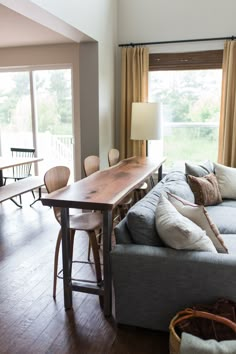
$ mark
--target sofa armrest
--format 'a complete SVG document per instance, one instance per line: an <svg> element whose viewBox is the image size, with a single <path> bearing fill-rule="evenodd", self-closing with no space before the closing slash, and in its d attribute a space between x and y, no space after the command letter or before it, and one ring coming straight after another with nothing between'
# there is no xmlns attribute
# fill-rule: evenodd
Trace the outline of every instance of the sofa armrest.
<svg viewBox="0 0 236 354"><path fill-rule="evenodd" d="M236 279L235 275L236 263L236 256L225 254L215 254L207 252L177 251L169 248L161 247L142 246L134 244L129 245L116 245L111 253L113 279L115 294L116 316L118 323L132 325L161 330L167 330L171 319L178 311L197 303L211 303L221 296L236 301Z"/></svg>

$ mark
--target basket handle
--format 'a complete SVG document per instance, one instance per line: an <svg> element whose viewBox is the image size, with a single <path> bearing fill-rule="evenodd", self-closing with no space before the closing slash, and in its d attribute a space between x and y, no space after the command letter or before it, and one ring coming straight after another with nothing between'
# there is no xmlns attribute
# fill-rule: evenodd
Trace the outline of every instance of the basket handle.
<svg viewBox="0 0 236 354"><path fill-rule="evenodd" d="M233 322L229 319L222 316L203 311L195 310L188 308L183 311L178 312L176 316L174 317L172 325L174 326L183 320L195 317L199 317L204 318L218 322L224 324L229 327L236 333L236 323Z"/></svg>

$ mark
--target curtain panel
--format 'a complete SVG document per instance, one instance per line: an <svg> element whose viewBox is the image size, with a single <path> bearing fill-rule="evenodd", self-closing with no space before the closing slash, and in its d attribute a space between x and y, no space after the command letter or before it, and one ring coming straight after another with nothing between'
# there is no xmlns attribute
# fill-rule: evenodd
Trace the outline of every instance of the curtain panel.
<svg viewBox="0 0 236 354"><path fill-rule="evenodd" d="M218 162L227 166L232 167L236 167L236 41L226 41L224 46L223 61L222 86L222 90L221 105L220 116L219 139Z"/></svg>
<svg viewBox="0 0 236 354"><path fill-rule="evenodd" d="M141 141L130 140L131 120L131 112L132 102L147 102L148 96L148 82L149 60L149 55L148 48L139 46L137 47L122 47L121 52L121 105L120 128L120 154L122 159L136 155L137 156L141 156L145 151L145 144Z"/></svg>

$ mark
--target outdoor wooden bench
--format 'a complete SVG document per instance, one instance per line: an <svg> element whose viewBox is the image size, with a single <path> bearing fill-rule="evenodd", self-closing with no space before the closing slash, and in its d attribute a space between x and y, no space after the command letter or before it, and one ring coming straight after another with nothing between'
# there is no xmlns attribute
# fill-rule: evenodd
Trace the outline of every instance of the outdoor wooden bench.
<svg viewBox="0 0 236 354"><path fill-rule="evenodd" d="M0 187L0 203L10 199L11 200L19 207L22 207L22 205L16 202L13 198L20 195L35 190L33 189L38 189L39 191L39 197L33 201L34 202L29 205L31 206L37 201L41 199L41 188L44 184L43 178L38 176L32 176L25 178L15 182Z"/></svg>

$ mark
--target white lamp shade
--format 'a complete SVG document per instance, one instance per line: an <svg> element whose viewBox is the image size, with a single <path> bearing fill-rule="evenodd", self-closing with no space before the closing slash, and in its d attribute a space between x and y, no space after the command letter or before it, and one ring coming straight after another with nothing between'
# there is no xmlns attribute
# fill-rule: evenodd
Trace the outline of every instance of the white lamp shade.
<svg viewBox="0 0 236 354"><path fill-rule="evenodd" d="M132 104L131 127L131 140L160 140L162 137L161 109L161 105L158 103L150 103L136 102Z"/></svg>

